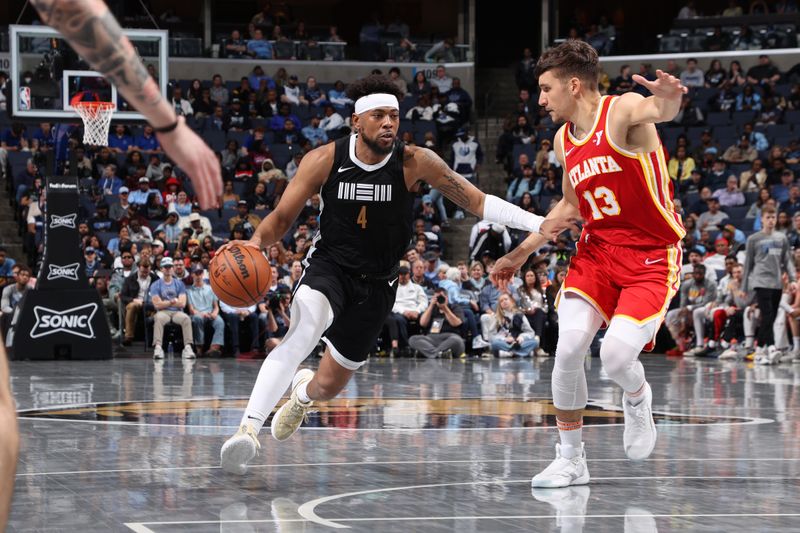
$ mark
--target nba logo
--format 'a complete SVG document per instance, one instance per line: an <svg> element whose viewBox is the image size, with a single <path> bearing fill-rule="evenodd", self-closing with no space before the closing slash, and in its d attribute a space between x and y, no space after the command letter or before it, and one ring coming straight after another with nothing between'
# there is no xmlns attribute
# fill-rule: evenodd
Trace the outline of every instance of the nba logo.
<svg viewBox="0 0 800 533"><path fill-rule="evenodd" d="M31 110L31 95L30 88L26 86L19 88L19 110Z"/></svg>

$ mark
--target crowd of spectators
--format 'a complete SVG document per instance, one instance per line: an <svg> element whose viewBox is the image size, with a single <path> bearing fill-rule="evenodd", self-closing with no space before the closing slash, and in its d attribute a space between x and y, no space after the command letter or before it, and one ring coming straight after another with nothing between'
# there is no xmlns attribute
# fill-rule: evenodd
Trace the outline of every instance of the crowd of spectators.
<svg viewBox="0 0 800 533"><path fill-rule="evenodd" d="M55 164L61 173L79 176L81 191L77 225L87 275L103 296L113 337L125 346L141 339L156 346L155 357L163 357L171 346L183 346L181 353L188 358L197 354L260 357L276 346L291 324L291 292L303 273L302 261L318 230L321 200L314 194L289 233L268 248L273 284L263 302L248 308L233 308L217 300L208 285L208 266L218 247L229 239L248 239L262 219L274 208L306 152L350 133L349 120L353 107L344 83L318 84L312 76L302 82L282 69L270 76L259 66L235 83L227 83L217 74L209 80L176 81L170 96L175 109L217 152L225 183L220 210L201 211L194 201L190 180L164 154L150 126L111 125L107 147L84 147L80 126L71 129L62 155L53 125L12 123L0 133L0 156L7 186L16 201L15 210L31 268L40 265L43 244L44 170ZM477 184L483 153L467 122L471 106L471 96L441 66L433 78L407 83L395 68L388 75L404 92L400 133L405 143L424 145L438 152L459 172ZM450 218L464 216L436 190L421 190L415 207L414 240L406 257L408 270L422 270L424 308L396 335L388 322L381 351L411 353L410 337L436 330L436 322L423 319L444 276L439 276L440 256L447 248L445 233ZM447 297L468 308L462 343L451 350L454 356L487 345L502 328L502 315L489 324L479 315L496 313L496 296L488 288L485 265L500 252L483 255L479 275L460 293L461 282L455 277ZM8 292L9 309L19 300L19 292ZM517 334L531 352L527 328ZM419 100L440 102L433 113ZM520 353L514 343L502 352ZM478 289L487 286L482 301Z"/></svg>
<svg viewBox="0 0 800 533"><path fill-rule="evenodd" d="M673 301L667 324L676 346L669 354L737 356L751 355L757 345L756 361L769 364L792 359L800 362L800 329L796 320L800 310L794 278L795 267L800 264L800 186L795 175L800 169L800 132L794 128L800 117L800 64L782 73L767 55L761 55L757 64L744 71L736 59L724 66L717 58L704 65L691 57L682 65L670 60L665 70L680 78L689 89L677 117L671 123L657 125L668 157L666 165L675 194L675 204L682 216L688 233L683 241L683 290ZM507 170L507 199L544 216L561 196L561 169L551 143L557 127L534 101L535 80L520 75L533 60L527 50L517 70L519 93L517 112L509 116L498 142L496 158ZM535 259L545 284L563 274L575 249L564 237ZM615 79L603 73L599 85L602 94L622 94L632 90L648 96L650 92L633 81L630 66L624 65ZM488 228L494 244L512 249L524 235ZM775 248L771 256L759 257L757 243L767 241ZM655 79L651 64L640 64L638 72L647 79ZM780 300L780 306L773 312L762 309ZM763 295L772 290L773 301ZM772 265L767 257L779 258Z"/></svg>

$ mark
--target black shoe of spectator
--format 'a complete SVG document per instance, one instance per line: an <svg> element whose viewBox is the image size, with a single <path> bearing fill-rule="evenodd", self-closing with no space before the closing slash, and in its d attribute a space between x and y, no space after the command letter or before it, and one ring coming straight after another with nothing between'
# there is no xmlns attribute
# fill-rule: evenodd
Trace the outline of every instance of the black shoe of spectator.
<svg viewBox="0 0 800 533"><path fill-rule="evenodd" d="M122 343L125 346L131 346L133 342L133 339L128 337L125 337Z"/></svg>

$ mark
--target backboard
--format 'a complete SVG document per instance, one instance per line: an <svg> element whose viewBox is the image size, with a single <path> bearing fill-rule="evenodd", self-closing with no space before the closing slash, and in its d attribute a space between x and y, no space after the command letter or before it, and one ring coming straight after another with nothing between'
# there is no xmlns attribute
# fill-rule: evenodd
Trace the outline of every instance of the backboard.
<svg viewBox="0 0 800 533"><path fill-rule="evenodd" d="M116 104L114 120L145 120L143 116L126 102L115 86L103 78L78 56L59 33L47 26L10 25L10 50L11 62L10 75L12 91L9 109L11 115L20 119L67 121L80 121L70 102L78 93L85 93L86 98L112 102ZM129 38L142 60L157 80L163 95L167 97L168 71L168 32L163 30L123 29L123 33Z"/></svg>

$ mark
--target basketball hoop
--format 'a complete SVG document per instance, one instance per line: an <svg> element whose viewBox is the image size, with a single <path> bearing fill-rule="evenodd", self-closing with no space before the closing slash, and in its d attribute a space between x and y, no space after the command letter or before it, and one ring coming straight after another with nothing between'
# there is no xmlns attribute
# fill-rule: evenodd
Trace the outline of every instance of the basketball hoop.
<svg viewBox="0 0 800 533"><path fill-rule="evenodd" d="M86 101L81 101L73 104L73 107L78 115L82 118L84 125L84 130L83 143L95 146L108 146L108 135L111 118L116 106L110 102Z"/></svg>

